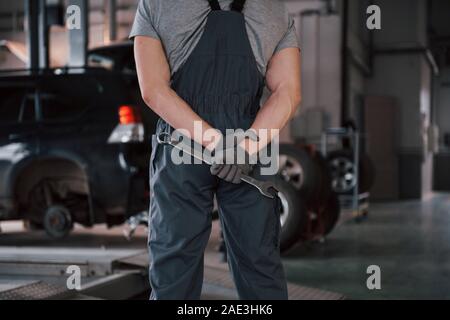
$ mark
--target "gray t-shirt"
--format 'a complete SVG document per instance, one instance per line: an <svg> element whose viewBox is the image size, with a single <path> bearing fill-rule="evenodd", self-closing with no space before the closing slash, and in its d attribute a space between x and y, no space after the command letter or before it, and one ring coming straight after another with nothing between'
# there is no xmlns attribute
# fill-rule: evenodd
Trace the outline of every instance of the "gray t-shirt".
<svg viewBox="0 0 450 320"><path fill-rule="evenodd" d="M140 0L131 32L130 38L137 36L147 36L161 40L163 45L173 74L180 68L190 55L202 36L208 15L211 9L207 0ZM289 18L284 4L277 0L247 0L245 6L244 13L248 35L260 72L265 75L267 65L273 54L285 48L292 47L299 47L294 22ZM232 0L219 0L220 5L223 10L229 10Z"/></svg>

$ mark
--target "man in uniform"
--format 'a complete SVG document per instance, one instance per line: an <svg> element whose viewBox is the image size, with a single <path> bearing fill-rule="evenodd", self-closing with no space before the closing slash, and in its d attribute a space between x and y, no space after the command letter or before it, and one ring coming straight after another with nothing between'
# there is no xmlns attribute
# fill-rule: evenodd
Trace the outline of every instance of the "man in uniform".
<svg viewBox="0 0 450 320"><path fill-rule="evenodd" d="M265 197L254 187L239 180L243 174L258 176L258 165L252 165L249 160L273 140L275 134L259 135L262 128L274 132L284 127L294 114L300 102L300 51L293 22L289 19L282 2L275 0L140 0L130 38L134 38L136 64L142 96L147 105L160 116L156 133L183 129L193 138L195 123L214 134L197 138L196 142L211 150L215 160L213 165L186 164L176 165L171 159L171 146L159 145L153 138L150 168L150 183L152 191L149 226L150 278L153 299L200 299L203 279L204 253L210 234L214 194L217 199L230 268L240 299L287 299L286 281L280 257L279 244L280 221L278 200ZM246 150L244 162L232 162L224 156L226 150L218 141L228 141L230 137L235 142L226 148ZM271 92L265 104L260 104L264 86ZM242 129L246 134L227 136L227 129Z"/></svg>

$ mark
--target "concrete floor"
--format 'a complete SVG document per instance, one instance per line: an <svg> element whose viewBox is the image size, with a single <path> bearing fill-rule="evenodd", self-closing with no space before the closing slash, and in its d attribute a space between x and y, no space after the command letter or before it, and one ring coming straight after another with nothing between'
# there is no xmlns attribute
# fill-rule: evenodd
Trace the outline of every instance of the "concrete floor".
<svg viewBox="0 0 450 320"><path fill-rule="evenodd" d="M361 223L347 221L337 227L324 243L315 243L294 247L284 258L288 280L317 288L325 289L345 294L349 299L450 299L450 195L433 195L422 202L416 201L376 204L372 204L368 219ZM368 290L366 285L367 275L366 270L369 265L378 265L381 269L381 290Z"/></svg>
<svg viewBox="0 0 450 320"><path fill-rule="evenodd" d="M351 299L450 299L450 195L436 195L422 202L416 201L397 203L372 204L368 219L360 223L344 219L324 243L313 243L298 245L285 254L283 261L289 281L311 287L342 293ZM106 229L103 225L91 229L77 228L65 241L54 241L49 239L41 232L24 232L17 222L0 224L4 232L0 234L0 246L74 247L143 249L146 244L146 233L143 228L139 229L135 237L129 242L124 239L121 228ZM219 256L215 250L217 245L219 228L215 223L205 258L205 264L226 267L219 264ZM366 270L369 265L378 265L381 269L381 290L368 290L366 286L367 275Z"/></svg>

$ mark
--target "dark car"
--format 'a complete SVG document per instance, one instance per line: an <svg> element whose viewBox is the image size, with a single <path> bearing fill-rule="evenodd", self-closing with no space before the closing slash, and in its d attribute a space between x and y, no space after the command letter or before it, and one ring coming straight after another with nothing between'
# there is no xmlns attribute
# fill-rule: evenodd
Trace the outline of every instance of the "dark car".
<svg viewBox="0 0 450 320"><path fill-rule="evenodd" d="M150 137L155 128L157 117L141 100L135 73L98 68L46 70L34 75L25 72L0 72L0 220L24 219L30 227L43 228L53 237L61 237L69 232L74 222L89 226L99 223L106 223L110 226L121 224L129 217L148 209L149 194L148 179L148 160L150 152Z"/></svg>
<svg viewBox="0 0 450 320"><path fill-rule="evenodd" d="M136 69L133 48L133 41L124 41L122 42L114 43L106 46L102 46L91 49L88 54L88 65L92 67L101 67L110 70L129 72L132 71L133 73Z"/></svg>

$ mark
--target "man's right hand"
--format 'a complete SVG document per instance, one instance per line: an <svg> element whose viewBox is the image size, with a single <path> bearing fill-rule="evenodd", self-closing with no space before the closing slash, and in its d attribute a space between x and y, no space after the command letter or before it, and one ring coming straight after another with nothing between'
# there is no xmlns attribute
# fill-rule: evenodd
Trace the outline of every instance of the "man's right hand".
<svg viewBox="0 0 450 320"><path fill-rule="evenodd" d="M213 152L212 163L210 170L211 174L215 175L224 180L231 183L240 184L242 175L249 175L252 171L254 162L246 150L241 147L241 143L246 139L254 141L258 141L257 135L251 131L244 132L240 131L223 137L216 146Z"/></svg>

